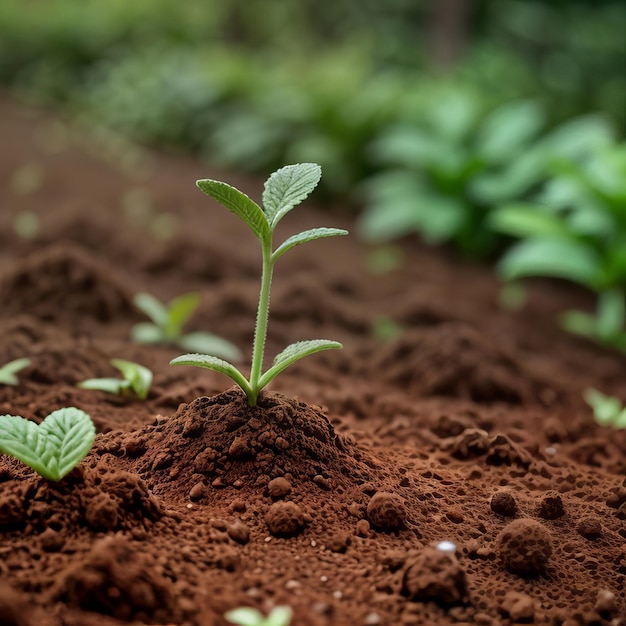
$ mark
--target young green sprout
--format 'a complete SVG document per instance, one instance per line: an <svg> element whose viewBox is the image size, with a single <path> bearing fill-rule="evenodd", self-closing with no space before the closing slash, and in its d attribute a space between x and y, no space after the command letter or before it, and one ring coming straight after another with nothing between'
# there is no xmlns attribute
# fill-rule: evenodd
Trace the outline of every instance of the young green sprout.
<svg viewBox="0 0 626 626"><path fill-rule="evenodd" d="M290 626L292 615L292 611L290 607L284 606L275 606L266 618L256 609L248 607L243 607L232 610L226 613L224 617L229 621L238 626Z"/></svg>
<svg viewBox="0 0 626 626"><path fill-rule="evenodd" d="M153 378L153 373L147 368L139 364L121 359L113 359L109 362L122 373L123 379L111 378L101 378L89 379L79 383L79 387L85 389L102 391L116 395L127 395L133 393L140 399L146 400Z"/></svg>
<svg viewBox="0 0 626 626"><path fill-rule="evenodd" d="M200 302L200 295L196 293L184 294L175 298L166 305L160 302L148 293L140 293L135 296L134 301L135 306L150 318L152 322L139 323L132 328L131 333L133 341L144 344L151 344L174 345L184 349L239 361L242 355L238 348L228 341L215 335L205 332L194 332L183 334L182 328L196 309Z"/></svg>
<svg viewBox="0 0 626 626"><path fill-rule="evenodd" d="M587 403L592 407L596 422L602 426L612 427L616 429L626 429L626 408L624 408L618 398L608 396L595 389L591 388L586 391L584 396Z"/></svg>
<svg viewBox="0 0 626 626"><path fill-rule="evenodd" d="M251 371L249 379L230 363L215 357L198 354L188 354L172 359L171 364L203 367L226 374L239 385L246 395L250 406L256 406L259 393L269 382L290 365L308 355L324 350L342 348L341 344L335 341L323 340L300 341L290 345L275 357L273 364L268 370L262 372L269 312L271 282L275 263L285 252L298 245L326 237L346 235L347 231L335 228L317 228L301 232L288 238L274 250L272 240L277 223L292 209L303 201L315 188L321 177L321 167L312 163L304 163L284 167L273 173L266 182L263 194L263 208L237 189L223 182L212 180L200 180L196 183L202 191L215 199L245 222L260 241L262 252L262 275L252 355Z"/></svg>
<svg viewBox="0 0 626 626"><path fill-rule="evenodd" d="M20 358L7 363L0 368L0 385L11 385L15 386L19 384L19 381L16 375L17 373L31 365L31 361L27 358Z"/></svg>
<svg viewBox="0 0 626 626"><path fill-rule="evenodd" d="M89 451L95 438L95 427L89 415L81 410L73 407L59 409L51 413L39 425L20 416L4 415L0 416L0 453L12 456L30 467L44 478L51 481L59 481L80 463Z"/></svg>

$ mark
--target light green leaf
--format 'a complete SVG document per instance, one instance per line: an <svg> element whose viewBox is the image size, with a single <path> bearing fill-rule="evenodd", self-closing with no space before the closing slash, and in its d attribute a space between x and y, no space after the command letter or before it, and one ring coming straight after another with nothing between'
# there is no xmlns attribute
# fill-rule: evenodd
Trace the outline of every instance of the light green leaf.
<svg viewBox="0 0 626 626"><path fill-rule="evenodd" d="M266 626L289 626L293 613L292 609L287 606L277 606L272 609L266 620Z"/></svg>
<svg viewBox="0 0 626 626"><path fill-rule="evenodd" d="M573 281L594 289L601 277L602 261L595 251L581 242L544 238L540 238L521 241L510 248L498 265L499 272L504 280L513 280L525 277L541 276L559 278Z"/></svg>
<svg viewBox="0 0 626 626"><path fill-rule="evenodd" d="M524 203L517 203L503 206L491 213L488 219L488 226L497 232L520 238L531 237L545 237L570 239L575 238L564 218L548 211L545 207Z"/></svg>
<svg viewBox="0 0 626 626"><path fill-rule="evenodd" d="M341 229L320 227L320 228L311 229L297 234L290 237L286 240L276 249L272 255L272 260L276 261L279 257L290 249L301 244L323 238L338 236L347 235L349 231Z"/></svg>
<svg viewBox="0 0 626 626"><path fill-rule="evenodd" d="M178 296L171 301L167 307L168 316L165 328L165 334L167 338L174 339L180 335L182 328L196 309L200 302L200 294L192 292Z"/></svg>
<svg viewBox="0 0 626 626"><path fill-rule="evenodd" d="M205 368L225 374L238 384L247 395L251 393L250 384L234 365L222 359L213 356L202 354L186 354L175 358L169 363L172 365L187 365Z"/></svg>
<svg viewBox="0 0 626 626"><path fill-rule="evenodd" d="M314 163L300 163L302 164L289 165L279 169L267 179L262 197L265 214L272 230L280 220L293 208L302 202L314 189L321 178L321 167Z"/></svg>
<svg viewBox="0 0 626 626"><path fill-rule="evenodd" d="M227 612L224 616L228 621L239 626L263 626L265 622L263 615L258 610L251 607L241 607Z"/></svg>
<svg viewBox="0 0 626 626"><path fill-rule="evenodd" d="M131 385L129 381L113 378L92 378L78 383L78 387L88 390L102 391L114 395L119 395L124 391L130 389Z"/></svg>
<svg viewBox="0 0 626 626"><path fill-rule="evenodd" d="M125 380L129 383L130 387L140 399L144 400L147 396L153 379L153 374L151 370L137 363L121 359L112 359L111 364L121 372Z"/></svg>
<svg viewBox="0 0 626 626"><path fill-rule="evenodd" d="M134 342L142 344L158 344L166 341L164 334L160 328L154 324L148 322L136 324L131 330L131 337Z"/></svg>
<svg viewBox="0 0 626 626"><path fill-rule="evenodd" d="M17 458L48 480L58 481L79 464L89 451L95 438L95 427L89 415L73 406L55 411L46 417L39 426L33 422L18 416L0 415L0 452Z"/></svg>
<svg viewBox="0 0 626 626"><path fill-rule="evenodd" d="M623 407L618 398L608 396L591 387L584 394L585 401L592 407L594 413L594 417L597 423L603 426L609 426L620 429L626 427L626 409Z"/></svg>
<svg viewBox="0 0 626 626"><path fill-rule="evenodd" d="M261 377L259 386L262 388L266 385L281 372L296 361L306 356L322 351L332 349L339 349L343 348L342 344L336 341L322 340L308 340L294 343L290 345L277 355L271 368L266 371Z"/></svg>
<svg viewBox="0 0 626 626"><path fill-rule="evenodd" d="M11 385L17 385L19 381L16 375L17 373L31 364L31 360L27 358L21 358L9 362L0 368L0 384Z"/></svg>
<svg viewBox="0 0 626 626"><path fill-rule="evenodd" d="M559 320L561 327L568 332L594 340L598 338L597 323L595 316L579 311L567 311L560 315Z"/></svg>
<svg viewBox="0 0 626 626"><path fill-rule="evenodd" d="M623 290L619 289L603 291L599 296L597 316L597 329L599 336L605 340L610 342L611 338L623 331L625 316L625 299Z"/></svg>
<svg viewBox="0 0 626 626"><path fill-rule="evenodd" d="M261 208L245 194L233 187L223 182L207 179L196 181L198 188L216 200L229 210L242 219L253 231L258 238L262 241L268 241L271 235L270 226L265 214Z"/></svg>
<svg viewBox="0 0 626 626"><path fill-rule="evenodd" d="M242 353L234 344L220 337L206 332L199 331L186 334L178 339L177 344L182 349L214 356L225 359L238 361L242 359Z"/></svg>
<svg viewBox="0 0 626 626"><path fill-rule="evenodd" d="M136 307L143 312L146 316L150 318L155 325L160 328L164 328L166 326L169 314L166 306L164 305L151 295L142 291L141 293L136 294L133 301Z"/></svg>

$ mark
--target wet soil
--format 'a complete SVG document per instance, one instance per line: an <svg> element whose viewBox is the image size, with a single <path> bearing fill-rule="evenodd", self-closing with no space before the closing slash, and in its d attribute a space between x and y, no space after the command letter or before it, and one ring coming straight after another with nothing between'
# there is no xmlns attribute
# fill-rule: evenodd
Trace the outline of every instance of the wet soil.
<svg viewBox="0 0 626 626"><path fill-rule="evenodd" d="M236 218L197 191L193 181L204 176L226 180L258 199L263 181L246 179L185 157L145 152L105 135L78 129L4 98L0 109L0 363L24 356L33 360L17 387L0 387L0 411L40 421L53 409L75 405L91 414L99 434L87 459L60 483L48 483L14 460L0 457L0 623L5 626L118 626L124 624L226 625L223 613L237 606L292 606L296 626L505 625L523 623L571 626L626 625L626 433L598 427L581 396L591 386L626 400L625 358L559 331L554 320L560 310L593 305L589 296L561 283L533 282L526 305L514 312L501 309L493 270L407 240L400 245L401 266L383 273L372 270L372 252L354 236L314 243L292 250L276 270L267 352L270 357L294 340L327 337L344 342L344 350L315 354L282 373L253 409L228 379L209 371L167 365L177 348L136 346L129 340L131 327L143 318L131 303L134 292L147 291L164 300L195 290L203 299L188 328L221 334L244 349L251 344L259 281L257 241ZM146 402L78 389L80 380L116 374L108 362L116 357L134 360L153 369L155 381ZM318 210L311 204L285 218L278 237L317 225L356 228L347 214ZM26 211L39 217L39 231L23 238L14 234Z"/></svg>

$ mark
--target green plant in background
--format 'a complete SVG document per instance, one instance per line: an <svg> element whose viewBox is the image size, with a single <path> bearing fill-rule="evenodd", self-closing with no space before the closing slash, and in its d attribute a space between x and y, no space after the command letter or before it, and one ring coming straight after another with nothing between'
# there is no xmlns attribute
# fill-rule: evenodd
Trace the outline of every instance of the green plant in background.
<svg viewBox="0 0 626 626"><path fill-rule="evenodd" d="M18 373L22 370L30 366L31 362L29 358L21 358L9 362L0 367L0 385L10 385L15 386L19 384L19 381L16 375Z"/></svg>
<svg viewBox="0 0 626 626"><path fill-rule="evenodd" d="M428 243L451 242L463 252L472 256L490 256L503 242L497 233L485 226L493 205L526 198L545 180L548 166L555 158L581 159L592 147L607 143L611 135L610 125L602 117L590 116L573 120L546 134L547 114L538 103L530 100L516 101L501 106L484 115L486 105L474 94L456 89L435 92L422 115L385 129L371 145L372 159L384 170L363 184L366 206L360 222L360 231L368 240L383 241L414 233L420 233Z"/></svg>
<svg viewBox="0 0 626 626"><path fill-rule="evenodd" d="M47 480L58 481L78 465L90 450L96 435L95 427L89 415L83 411L73 407L68 407L52 412L39 425L20 416L4 415L0 416L0 453L12 456L30 467Z"/></svg>
<svg viewBox="0 0 626 626"><path fill-rule="evenodd" d="M561 319L562 326L569 331L592 339L605 345L626 351L625 310L626 264L626 144L616 144L602 149L583 162L561 161L553 164L556 174L535 203L507 204L494 211L490 217L489 226L497 231L520 239L505 253L498 266L500 276L506 281L535 276L553 277L575 282L597 293L597 311L594 315L578 311L566 312Z"/></svg>
<svg viewBox="0 0 626 626"><path fill-rule="evenodd" d="M226 613L224 617L229 621L238 626L289 626L293 614L291 608L286 606L275 606L265 618L262 613L256 609L249 607L243 607L232 610Z"/></svg>
<svg viewBox="0 0 626 626"><path fill-rule="evenodd" d="M621 403L618 398L608 396L595 389L591 388L586 391L584 396L587 403L592 407L595 419L598 424L618 429L626 429L626 410Z"/></svg>
<svg viewBox="0 0 626 626"><path fill-rule="evenodd" d="M262 372L269 312L271 283L275 263L283 254L295 246L322 238L345 235L347 231L335 228L317 228L301 232L288 238L274 250L272 241L274 230L281 219L311 193L320 180L321 172L319 165L311 163L302 163L281 168L272 174L266 182L263 194L263 208L237 189L223 182L208 179L197 181L198 187L239 217L249 226L261 243L262 255L262 275L252 356L251 372L249 380L231 363L212 356L197 354L187 354L173 359L170 364L198 366L220 372L228 376L239 385L246 395L250 406L256 406L259 392L284 369L305 356L324 350L342 348L341 344L335 341L323 340L301 341L290 345L275 357L273 364L267 371Z"/></svg>
<svg viewBox="0 0 626 626"><path fill-rule="evenodd" d="M165 306L148 293L140 293L135 296L134 305L151 319L153 323L139 323L132 328L131 335L134 342L146 344L174 345L186 349L234 360L240 360L242 355L238 348L228 341L215 335L200 331L183 334L182 329L200 303L200 295L196 293L184 294L175 298Z"/></svg>
<svg viewBox="0 0 626 626"><path fill-rule="evenodd" d="M153 373L146 367L136 363L121 359L112 359L111 364L122 373L123 379L111 378L101 378L89 379L79 383L79 387L90 390L97 390L116 395L127 395L133 393L140 399L145 400L149 392L153 378Z"/></svg>

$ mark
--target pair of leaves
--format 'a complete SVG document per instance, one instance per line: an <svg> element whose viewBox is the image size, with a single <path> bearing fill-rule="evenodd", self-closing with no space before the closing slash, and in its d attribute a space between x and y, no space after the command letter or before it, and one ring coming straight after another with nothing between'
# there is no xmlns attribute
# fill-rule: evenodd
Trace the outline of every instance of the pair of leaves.
<svg viewBox="0 0 626 626"><path fill-rule="evenodd" d="M132 339L138 343L147 344L175 344L183 349L209 354L234 360L240 360L242 356L238 348L228 341L218 336L204 332L194 332L183 334L182 329L200 303L200 295L196 293L184 294L175 298L165 306L148 293L140 293L135 296L134 305L151 319L153 323L141 323L134 326L132 330Z"/></svg>
<svg viewBox="0 0 626 626"><path fill-rule="evenodd" d="M110 364L120 371L123 377L122 379L110 378L102 378L90 379L79 383L79 387L90 390L97 390L102 391L116 395L121 395L132 392L140 399L145 400L149 392L153 378L153 373L147 368L137 363L121 359L112 359Z"/></svg>
<svg viewBox="0 0 626 626"><path fill-rule="evenodd" d="M626 410L618 399L614 397L607 396L595 389L591 388L586 391L585 396L585 400L592 408L594 412L594 417L597 423L603 426L607 426L618 429L626 429Z"/></svg>
<svg viewBox="0 0 626 626"><path fill-rule="evenodd" d="M239 626L289 626L293 613L290 607L284 606L275 606L266 618L256 609L249 607L241 607L230 611L225 614L225 618L230 622Z"/></svg>
<svg viewBox="0 0 626 626"><path fill-rule="evenodd" d="M70 407L57 410L47 416L40 425L19 416L4 415L0 416L0 453L12 456L21 461L48 480L59 481L82 461L91 448L96 435L94 425L88 414L78 408Z"/></svg>

